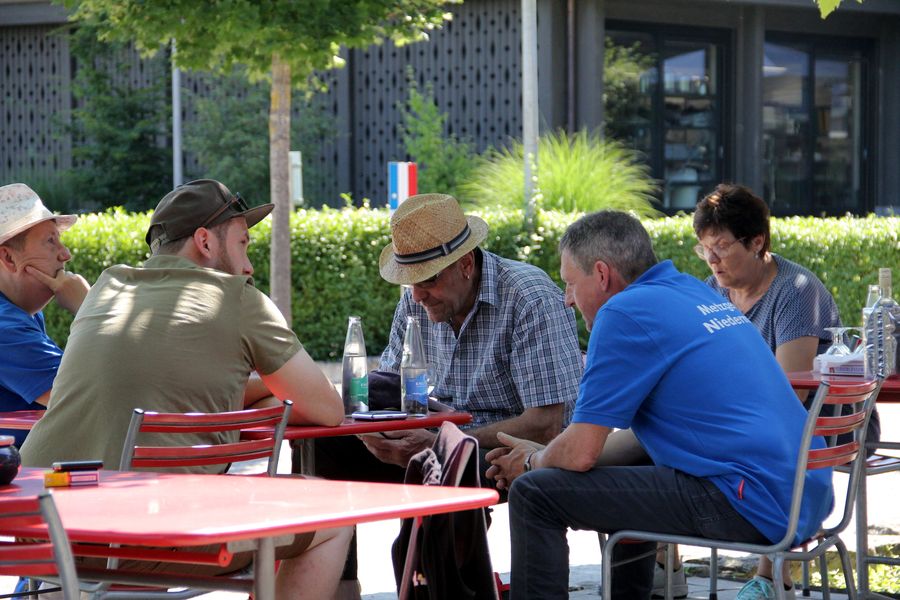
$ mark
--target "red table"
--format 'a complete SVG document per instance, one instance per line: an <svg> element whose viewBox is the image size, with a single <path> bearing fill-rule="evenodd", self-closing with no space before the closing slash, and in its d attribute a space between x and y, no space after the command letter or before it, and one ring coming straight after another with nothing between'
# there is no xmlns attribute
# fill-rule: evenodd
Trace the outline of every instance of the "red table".
<svg viewBox="0 0 900 600"><path fill-rule="evenodd" d="M337 427L315 426L288 426L285 431L284 439L291 440L300 446L301 465L294 465L294 472L314 475L315 469L313 440L317 438L426 428L439 427L445 420L459 425L471 422L472 417L470 413L459 411L428 412L425 417L411 417L401 420L361 421L348 417ZM242 430L242 438L257 439L272 436L272 430L264 428Z"/></svg>
<svg viewBox="0 0 900 600"><path fill-rule="evenodd" d="M348 482L281 477L277 478L109 471L103 470L100 485L74 488L55 488L52 492L64 526L72 542L152 546L191 546L209 544L238 544L257 541L254 596L262 600L274 598L274 538L319 529L393 518L403 518L464 510L492 505L498 501L498 493L490 489ZM0 487L0 495L33 495L43 491L43 469L24 468L11 485ZM28 536L30 532L25 529L0 534Z"/></svg>
<svg viewBox="0 0 900 600"><path fill-rule="evenodd" d="M818 388L819 384L823 381L834 383L859 383L864 378L858 377L846 376L824 375L811 371L801 371L797 372L788 372L787 375L793 387L799 390L814 390ZM877 400L878 402L891 403L896 403L900 402L900 377L892 377L884 381Z"/></svg>
<svg viewBox="0 0 900 600"><path fill-rule="evenodd" d="M46 410L23 410L21 411L0 412L0 429L30 430L37 421L45 414Z"/></svg>

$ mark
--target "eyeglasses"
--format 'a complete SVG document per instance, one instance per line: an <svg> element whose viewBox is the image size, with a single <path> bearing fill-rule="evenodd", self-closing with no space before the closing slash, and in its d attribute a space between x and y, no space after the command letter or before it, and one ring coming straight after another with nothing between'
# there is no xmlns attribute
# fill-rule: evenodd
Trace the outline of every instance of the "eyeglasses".
<svg viewBox="0 0 900 600"><path fill-rule="evenodd" d="M420 289L431 289L436 285L438 280L447 269L443 269L431 277L427 279L417 283L412 286Z"/></svg>
<svg viewBox="0 0 900 600"><path fill-rule="evenodd" d="M234 205L237 205L239 212L246 212L249 208L245 201L239 193L234 193L232 198L218 209L209 217L208 217L200 227L206 227L216 219L228 209Z"/></svg>
<svg viewBox="0 0 900 600"><path fill-rule="evenodd" d="M699 243L694 246L693 250L700 259L708 261L710 256L714 255L720 259L726 259L731 253L735 244L746 239L747 238L740 238L730 242L726 242L718 243L715 247L711 248Z"/></svg>

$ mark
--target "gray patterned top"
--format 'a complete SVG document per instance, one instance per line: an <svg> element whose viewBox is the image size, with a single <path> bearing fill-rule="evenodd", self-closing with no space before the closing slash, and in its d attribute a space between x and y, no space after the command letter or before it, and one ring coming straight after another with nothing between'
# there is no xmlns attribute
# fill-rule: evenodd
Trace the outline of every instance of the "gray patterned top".
<svg viewBox="0 0 900 600"><path fill-rule="evenodd" d="M777 269L777 273L768 290L746 313L746 317L756 326L773 352L781 345L801 337L812 336L819 338L818 354L823 352L831 345L831 336L824 328L842 326L838 309L833 297L816 275L800 265L772 253ZM705 281L726 299L730 300L730 291L718 285L713 275Z"/></svg>

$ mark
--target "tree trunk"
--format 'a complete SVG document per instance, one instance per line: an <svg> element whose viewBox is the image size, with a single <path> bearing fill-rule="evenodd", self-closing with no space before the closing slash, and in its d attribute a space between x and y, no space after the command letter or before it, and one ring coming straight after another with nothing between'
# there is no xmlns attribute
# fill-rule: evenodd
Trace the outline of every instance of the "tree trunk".
<svg viewBox="0 0 900 600"><path fill-rule="evenodd" d="M270 146L270 176L271 200L275 205L272 215L272 229L270 255L270 296L284 316L289 326L292 322L291 307L292 290L291 281L291 258L289 218L291 211L289 192L289 165L291 102L291 75L290 66L281 61L277 54L272 59L272 82L270 96L269 130Z"/></svg>

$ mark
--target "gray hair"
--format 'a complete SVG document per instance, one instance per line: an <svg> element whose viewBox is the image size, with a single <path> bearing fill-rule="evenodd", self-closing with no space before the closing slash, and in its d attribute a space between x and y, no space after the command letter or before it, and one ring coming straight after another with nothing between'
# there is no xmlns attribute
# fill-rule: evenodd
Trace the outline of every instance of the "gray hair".
<svg viewBox="0 0 900 600"><path fill-rule="evenodd" d="M567 251L576 263L585 273L589 273L597 261L602 261L614 267L624 279L629 284L658 262L648 233L638 219L624 212L604 210L585 215L568 227L559 244L560 253Z"/></svg>

